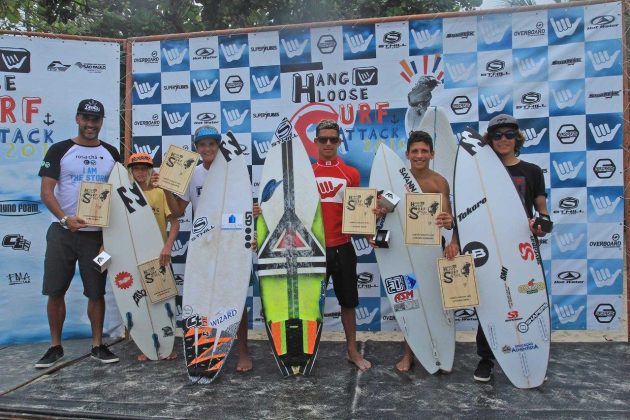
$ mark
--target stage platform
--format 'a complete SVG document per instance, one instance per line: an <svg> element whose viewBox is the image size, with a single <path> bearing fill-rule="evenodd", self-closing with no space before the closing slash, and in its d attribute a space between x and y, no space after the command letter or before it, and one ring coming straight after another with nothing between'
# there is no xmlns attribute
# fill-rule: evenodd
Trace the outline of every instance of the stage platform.
<svg viewBox="0 0 630 420"><path fill-rule="evenodd" d="M64 342L65 356L63 363L46 370L35 370L34 364L47 348L47 344L18 345L0 347L0 418L149 418L230 419L266 418L285 419L357 419L406 418L415 419L490 418L529 419L552 418L575 419L613 419L630 418L630 346L626 343L553 343L547 382L538 389L520 390L512 386L499 368L495 368L494 379L484 384L474 382L472 375L477 362L473 343L457 343L455 368L451 374L428 375L418 363L410 373L398 373L393 366L402 353L401 342L361 341L360 349L375 367L363 373L346 361L344 342L321 342L316 364L310 377L281 378L266 340L250 340L254 371L240 374L235 371L236 351L231 356L219 379L210 385L194 385L189 382L184 366L181 339L176 341L177 361L136 362L138 351L132 341L125 340L114 343L111 348L121 359L120 363L105 365L89 357L90 340L73 340Z"/></svg>

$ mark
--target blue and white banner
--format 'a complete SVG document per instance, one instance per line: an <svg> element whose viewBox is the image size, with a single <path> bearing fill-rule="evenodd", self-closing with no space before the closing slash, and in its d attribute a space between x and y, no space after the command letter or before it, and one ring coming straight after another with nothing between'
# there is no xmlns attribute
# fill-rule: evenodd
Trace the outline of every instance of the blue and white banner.
<svg viewBox="0 0 630 420"><path fill-rule="evenodd" d="M51 215L40 199L40 179L37 175L44 155L53 144L75 136L77 132L75 117L78 104L84 98L96 98L104 104L106 116L100 138L118 147L120 140L119 96L120 88L120 45L116 43L93 42L4 35L0 37L0 176L3 180L3 186L0 190L0 315L0 344L46 341L50 339L46 310L47 298L42 295L42 281L47 229L51 222ZM67 314L63 332L64 338L92 336L86 313L87 300L77 271L66 299ZM121 323L111 292L107 297L106 334L114 331Z"/></svg>
<svg viewBox="0 0 630 420"><path fill-rule="evenodd" d="M457 136L467 125L484 132L490 119L500 113L512 114L520 120L526 138L521 157L542 167L548 191L548 206L556 227L541 243L555 330L620 330L625 312L623 290L623 70L621 2L612 2L583 6L483 15L472 15L372 24L365 24L133 43L133 148L149 147L158 163L170 144L191 147L191 133L202 124L212 125L222 133L233 132L249 153L254 194L258 195L258 180L273 133L282 119L288 117L312 158L317 155L313 141L315 124L325 117L339 122L342 128L341 158L361 171L363 185L367 184L374 152L384 142L404 157L407 134L417 124L429 105L445 108ZM353 240L358 257L360 305L357 309L358 330L393 330L397 327L381 284L373 251L363 238ZM188 214L174 252L178 262L174 268L180 287L185 283L184 262L190 226ZM330 289L325 308L326 329L341 329L340 310ZM259 293L254 284L250 296L250 320L256 328L262 327ZM460 329L476 329L476 315L472 309L456 311Z"/></svg>

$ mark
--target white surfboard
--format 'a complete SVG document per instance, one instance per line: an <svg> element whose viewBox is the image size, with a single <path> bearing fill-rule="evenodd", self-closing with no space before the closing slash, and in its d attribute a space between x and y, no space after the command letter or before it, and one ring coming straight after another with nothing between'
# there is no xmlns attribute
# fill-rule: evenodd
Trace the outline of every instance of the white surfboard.
<svg viewBox="0 0 630 420"><path fill-rule="evenodd" d="M108 269L108 278L111 283L114 296L124 324L132 338L142 352L151 360L161 359L171 354L174 342L175 322L175 298L154 304L150 302L143 287L140 274L137 265L158 258L164 244L158 225L151 208L138 185L129 181L127 169L118 162L112 170L108 182L112 184L112 198L110 210L109 226L103 229L104 250L111 255L111 263Z"/></svg>
<svg viewBox="0 0 630 420"><path fill-rule="evenodd" d="M441 107L430 106L427 110L417 130L426 132L433 138L433 146L435 155L430 164L430 168L444 177L448 182L451 189L453 185L453 177L455 165L455 159L457 146L457 142L446 113Z"/></svg>
<svg viewBox="0 0 630 420"><path fill-rule="evenodd" d="M203 186L198 206L194 212L193 225L187 253L182 309L185 356L189 376L192 382L209 383L218 375L233 345L245 305L252 264L252 252L250 242L253 236L252 195L248 170L241 150L229 152L223 148L224 153L219 153L211 165Z"/></svg>
<svg viewBox="0 0 630 420"><path fill-rule="evenodd" d="M544 276L538 249L530 232L526 213L512 180L504 166L488 144L484 146L478 133L468 128L464 133L458 149L455 176L455 206L460 244L463 253L468 253L474 256L480 301L477 311L480 324L496 359L511 382L518 388L531 388L543 384L549 357L550 337L550 316Z"/></svg>
<svg viewBox="0 0 630 420"><path fill-rule="evenodd" d="M419 126L418 130L427 132L433 138L434 157L430 163L430 168L444 177L447 181L450 188L450 196L451 206L453 206L453 178L457 145L457 141L453 132L446 113L441 107L432 106L427 109ZM444 230L443 234L447 243L449 243L452 237L452 230Z"/></svg>
<svg viewBox="0 0 630 420"><path fill-rule="evenodd" d="M401 202L392 213L388 213L378 221L379 229L390 230L390 239L389 248L374 248L384 287L398 324L414 354L426 370L432 374L439 370L452 371L455 347L455 329L452 311L443 311L436 260L442 256L441 246L425 246L405 245L403 230L405 217L404 198L406 192L422 192L414 178L401 159L388 146L380 145L371 168L370 187L392 192L401 198Z"/></svg>

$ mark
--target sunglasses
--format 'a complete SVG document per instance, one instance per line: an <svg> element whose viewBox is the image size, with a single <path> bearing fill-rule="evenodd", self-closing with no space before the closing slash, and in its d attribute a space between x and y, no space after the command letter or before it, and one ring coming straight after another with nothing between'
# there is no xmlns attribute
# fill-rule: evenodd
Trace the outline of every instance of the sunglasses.
<svg viewBox="0 0 630 420"><path fill-rule="evenodd" d="M505 132L499 131L495 131L492 135L492 140L499 140L503 137L504 137L509 140L515 139L516 135L515 131L509 130L511 131L503 131Z"/></svg>
<svg viewBox="0 0 630 420"><path fill-rule="evenodd" d="M324 144L328 143L335 144L339 143L340 139L339 137L317 137L317 140L320 144Z"/></svg>

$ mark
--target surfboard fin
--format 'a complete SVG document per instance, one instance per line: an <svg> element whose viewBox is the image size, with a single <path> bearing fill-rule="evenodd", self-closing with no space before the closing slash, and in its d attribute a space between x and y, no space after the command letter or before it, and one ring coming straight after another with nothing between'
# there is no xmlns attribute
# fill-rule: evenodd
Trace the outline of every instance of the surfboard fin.
<svg viewBox="0 0 630 420"><path fill-rule="evenodd" d="M126 314L127 322L127 327L128 331L132 331L131 330L133 326L132 316L131 312L127 312Z"/></svg>
<svg viewBox="0 0 630 420"><path fill-rule="evenodd" d="M171 306L169 302L166 302L165 305L165 309L166 307L167 314L171 320L174 316L174 314L172 310Z"/></svg>

